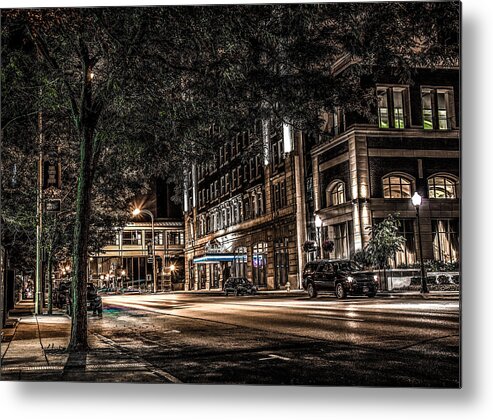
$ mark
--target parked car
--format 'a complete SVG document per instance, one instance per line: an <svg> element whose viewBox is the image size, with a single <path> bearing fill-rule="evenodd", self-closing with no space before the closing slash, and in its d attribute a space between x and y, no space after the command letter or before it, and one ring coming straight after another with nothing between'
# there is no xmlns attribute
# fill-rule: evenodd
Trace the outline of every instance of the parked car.
<svg viewBox="0 0 493 420"><path fill-rule="evenodd" d="M234 293L236 296L241 295L249 294L253 295L257 293L257 288L250 282L249 282L247 278L241 277L230 277L225 281L223 289L226 296L230 293Z"/></svg>
<svg viewBox="0 0 493 420"><path fill-rule="evenodd" d="M378 275L372 271L363 271L355 261L345 260L317 260L306 264L303 272L302 285L307 292L310 298L316 297L319 291L331 291L335 293L336 297L340 299L344 298L348 295L365 295L372 298L376 295L378 286Z"/></svg>

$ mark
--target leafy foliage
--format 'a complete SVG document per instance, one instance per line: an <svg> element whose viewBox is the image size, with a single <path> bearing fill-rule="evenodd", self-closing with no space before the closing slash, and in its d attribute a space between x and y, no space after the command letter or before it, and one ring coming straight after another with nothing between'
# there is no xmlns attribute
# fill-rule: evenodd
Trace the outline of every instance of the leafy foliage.
<svg viewBox="0 0 493 420"><path fill-rule="evenodd" d="M405 242L405 238L399 233L399 225L400 223L396 216L390 215L381 222L373 226L369 227L371 237L365 249L369 259L375 265L381 268L387 268L389 259L393 257L398 251L402 250L402 246Z"/></svg>

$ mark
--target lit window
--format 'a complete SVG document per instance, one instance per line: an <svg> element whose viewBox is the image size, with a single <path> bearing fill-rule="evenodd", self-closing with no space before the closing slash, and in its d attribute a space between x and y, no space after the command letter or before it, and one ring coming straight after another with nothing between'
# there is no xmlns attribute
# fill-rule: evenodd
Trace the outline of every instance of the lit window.
<svg viewBox="0 0 493 420"><path fill-rule="evenodd" d="M394 121L394 128L404 129L404 97L403 99L404 92L404 88L393 88L393 99Z"/></svg>
<svg viewBox="0 0 493 420"><path fill-rule="evenodd" d="M384 198L411 198L412 184L411 180L401 175L393 174L394 175L389 175L383 178L383 192Z"/></svg>
<svg viewBox="0 0 493 420"><path fill-rule="evenodd" d="M452 198L457 198L457 181L451 177L445 176L435 176L428 179L429 198L443 199Z"/></svg>
<svg viewBox="0 0 493 420"><path fill-rule="evenodd" d="M381 128L389 128L391 127L404 130L406 122L406 88L402 87L377 87L378 112L379 126Z"/></svg>
<svg viewBox="0 0 493 420"><path fill-rule="evenodd" d="M328 204L332 206L335 206L341 204L345 202L345 187L344 182L340 181L336 183L334 184L336 185L329 186L328 193Z"/></svg>
<svg viewBox="0 0 493 420"><path fill-rule="evenodd" d="M452 128L451 120L452 115L451 111L453 106L452 101L452 89L439 89L423 88L422 93L423 129L432 129L447 130Z"/></svg>
<svg viewBox="0 0 493 420"><path fill-rule="evenodd" d="M378 104L379 128L390 128L389 120L388 107L387 88L381 88L377 90Z"/></svg>
<svg viewBox="0 0 493 420"><path fill-rule="evenodd" d="M460 247L459 242L459 219L452 219L450 220L432 220L432 231L434 259L445 262L459 261L459 251Z"/></svg>

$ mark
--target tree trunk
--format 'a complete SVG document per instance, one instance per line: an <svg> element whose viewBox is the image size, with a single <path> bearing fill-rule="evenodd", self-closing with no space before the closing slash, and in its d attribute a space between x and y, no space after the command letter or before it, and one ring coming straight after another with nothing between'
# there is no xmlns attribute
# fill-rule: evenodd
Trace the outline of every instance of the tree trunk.
<svg viewBox="0 0 493 420"><path fill-rule="evenodd" d="M69 351L84 351L88 350L87 327L87 274L88 252L88 241L91 212L91 195L93 176L92 163L94 130L87 125L82 130L80 153L80 168L78 181L75 228L74 229L74 243L72 276L72 306L71 310L72 322L71 338L69 346Z"/></svg>

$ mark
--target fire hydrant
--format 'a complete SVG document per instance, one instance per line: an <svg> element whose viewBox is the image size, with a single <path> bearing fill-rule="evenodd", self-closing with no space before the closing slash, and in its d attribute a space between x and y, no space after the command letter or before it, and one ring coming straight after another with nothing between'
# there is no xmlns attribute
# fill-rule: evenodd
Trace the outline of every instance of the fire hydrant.
<svg viewBox="0 0 493 420"><path fill-rule="evenodd" d="M290 284L289 280L286 284L286 289L288 293L289 293L291 289L290 288Z"/></svg>

